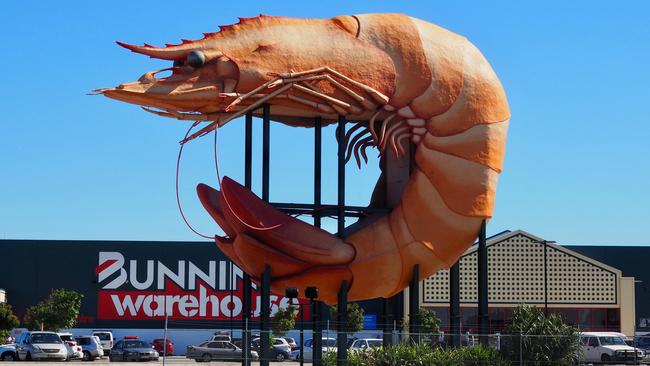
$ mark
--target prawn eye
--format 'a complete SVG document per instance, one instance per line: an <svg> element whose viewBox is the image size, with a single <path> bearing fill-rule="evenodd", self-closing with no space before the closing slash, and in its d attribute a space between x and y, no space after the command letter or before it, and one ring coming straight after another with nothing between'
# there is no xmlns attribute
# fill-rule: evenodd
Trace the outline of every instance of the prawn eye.
<svg viewBox="0 0 650 366"><path fill-rule="evenodd" d="M201 67L205 62L205 55L200 51L195 51L197 50L189 52L186 63L195 68Z"/></svg>

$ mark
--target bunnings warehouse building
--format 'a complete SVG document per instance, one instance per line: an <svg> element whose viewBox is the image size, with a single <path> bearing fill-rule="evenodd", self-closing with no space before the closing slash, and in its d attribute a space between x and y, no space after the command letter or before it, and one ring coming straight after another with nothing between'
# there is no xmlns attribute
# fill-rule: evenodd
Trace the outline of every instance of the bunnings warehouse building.
<svg viewBox="0 0 650 366"><path fill-rule="evenodd" d="M97 329L110 329L118 336L134 334L148 340L162 336L165 308L169 316L170 338L175 341L179 351L184 352L185 345L205 340L216 330L227 330L241 328L242 296L242 272L235 266L210 242L55 241L43 240L0 240L0 250L4 275L0 276L0 288L6 291L7 300L20 316L28 307L44 299L52 288L64 288L78 291L84 295L78 326L73 332L81 334ZM650 268L643 259L650 258L650 248L636 247L563 246L550 243L523 231L512 231L491 238L488 242L490 325L492 331L501 331L517 304L526 303L541 306L547 303L550 311L561 313L567 321L585 330L603 330L620 331L628 335L650 332ZM462 327L464 331L477 331L477 250L472 246L460 260ZM446 269L421 282L420 292L421 306L434 309L441 319L443 329L449 327L448 301L449 297L448 274ZM381 317L382 301L367 301L362 303L367 317L366 327L370 335L377 335L376 325ZM288 306L289 300L277 293L270 298L273 308ZM253 292L253 318L259 317L259 293ZM409 304L395 308L398 319L404 314ZM309 318L308 307L304 306L305 316Z"/></svg>

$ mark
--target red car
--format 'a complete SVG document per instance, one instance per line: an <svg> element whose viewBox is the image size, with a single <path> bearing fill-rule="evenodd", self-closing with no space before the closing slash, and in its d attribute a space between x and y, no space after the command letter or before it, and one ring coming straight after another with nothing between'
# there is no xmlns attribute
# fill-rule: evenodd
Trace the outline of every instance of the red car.
<svg viewBox="0 0 650 366"><path fill-rule="evenodd" d="M174 344L168 339L166 340L167 344L165 349L165 340L166 339L160 338L159 339L155 339L152 341L152 345L155 350L161 355L165 355L165 351L166 349L166 356L173 356L174 352Z"/></svg>

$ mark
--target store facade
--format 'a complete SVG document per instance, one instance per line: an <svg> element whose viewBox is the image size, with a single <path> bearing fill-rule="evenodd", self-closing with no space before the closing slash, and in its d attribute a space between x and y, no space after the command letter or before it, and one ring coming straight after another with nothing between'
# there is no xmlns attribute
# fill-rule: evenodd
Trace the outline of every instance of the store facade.
<svg viewBox="0 0 650 366"><path fill-rule="evenodd" d="M568 322L585 331L615 331L631 335L635 333L635 319L634 278L624 276L621 270L562 246L547 241L524 231L505 232L488 239L488 291L490 332L500 332L512 316L514 308L521 303L548 308L549 313L558 313ZM460 258L460 280L461 326L464 332L478 330L477 297L477 249L474 245ZM435 310L441 319L443 329L449 328L449 270L443 270L421 282L420 305Z"/></svg>

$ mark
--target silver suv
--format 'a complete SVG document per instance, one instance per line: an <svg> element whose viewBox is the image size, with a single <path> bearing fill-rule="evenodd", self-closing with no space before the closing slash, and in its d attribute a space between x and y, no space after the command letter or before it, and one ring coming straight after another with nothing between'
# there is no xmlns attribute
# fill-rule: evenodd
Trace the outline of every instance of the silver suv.
<svg viewBox="0 0 650 366"><path fill-rule="evenodd" d="M19 360L68 360L69 358L68 351L64 343L56 332L29 331L31 332L22 332L16 342L16 353Z"/></svg>
<svg viewBox="0 0 650 366"><path fill-rule="evenodd" d="M83 357L81 358L85 361L92 361L99 357L100 358L103 356L104 352L103 348L99 339L97 336L86 335L84 336L79 336L75 337L77 344L82 347Z"/></svg>

